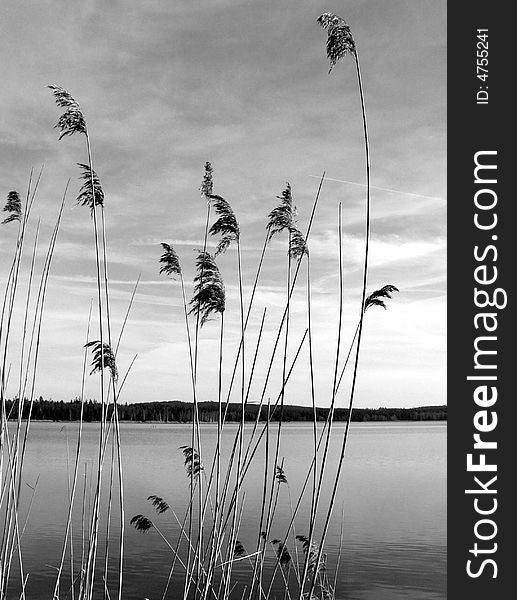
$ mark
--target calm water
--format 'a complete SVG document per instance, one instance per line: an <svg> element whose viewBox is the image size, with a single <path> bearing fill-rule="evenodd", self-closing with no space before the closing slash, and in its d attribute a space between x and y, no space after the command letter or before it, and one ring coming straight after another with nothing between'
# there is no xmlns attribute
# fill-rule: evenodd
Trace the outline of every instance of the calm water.
<svg viewBox="0 0 517 600"><path fill-rule="evenodd" d="M339 496L326 546L328 571L333 574L338 552L342 508L344 512L342 555L337 581L336 599L359 600L432 600L446 598L446 424L437 423L379 423L375 424L353 424ZM36 423L32 425L24 480L32 486L40 475L28 525L22 541L25 571L29 573L28 598L50 598L52 593L56 567L59 563L67 505L67 452L73 455L78 426L71 424ZM182 519L188 496L188 483L179 446L190 443L190 427L181 425L122 424L125 478L126 518L141 513L149 515L173 543L177 540L178 528L170 513L157 518L146 499L151 493L163 496ZM128 527L125 560L125 599L161 598L171 561L171 553L153 530L143 535ZM290 518L289 497L297 499L311 457L312 425L284 424L281 452L289 485L281 487L276 518L270 536L282 538ZM250 553L255 544L261 495L263 454L262 447L255 467L248 474L239 539ZM73 524L74 552L77 562L81 553L81 509L85 463L88 481L97 442L98 424L87 424L85 428L77 506ZM343 426L337 424L327 468L329 475L335 471ZM215 427L205 424L202 428L204 456L208 456L215 443ZM307 502L296 519L296 534L307 534ZM249 574L249 563L242 561L235 570L237 579L245 582ZM225 431L226 445L230 444L237 429L230 424ZM68 568L62 588L62 599L70 585L70 572ZM113 517L114 559L116 551L117 517ZM320 505L324 508L328 505L329 490L327 485ZM178 583L174 580L170 598L179 597ZM27 486L24 507L28 504L30 490Z"/></svg>

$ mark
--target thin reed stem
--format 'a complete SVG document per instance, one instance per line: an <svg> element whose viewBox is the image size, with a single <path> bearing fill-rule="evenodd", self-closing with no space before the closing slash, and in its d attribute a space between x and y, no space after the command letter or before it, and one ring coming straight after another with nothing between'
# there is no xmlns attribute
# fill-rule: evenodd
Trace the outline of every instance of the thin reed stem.
<svg viewBox="0 0 517 600"><path fill-rule="evenodd" d="M312 510L313 516L310 522L309 535L309 548L313 542L314 529L317 513L328 455L331 437L335 406L340 358L342 328L343 314L343 261L342 238L342 204L339 202L338 215L338 237L339 259L339 296L338 327L336 351L332 392L329 414L327 434L321 464L321 468ZM307 576L309 565L309 553L306 554L301 586L300 587L300 600L302 597L305 580ZM315 471L317 466L317 459L315 463Z"/></svg>
<svg viewBox="0 0 517 600"><path fill-rule="evenodd" d="M95 575L95 567L97 550L101 487L103 467L102 457L106 428L106 421L107 409L105 395L104 372L105 356L103 316L103 296L101 269L101 259L99 243L99 233L96 196L95 189L94 172L90 139L87 128L85 132L92 199L91 215L92 213L96 269L97 291L97 303L99 336L102 367L99 372L100 378L101 421L100 426L96 489L90 534L90 539L86 574L87 582L85 589L86 596L85 600L92 598Z"/></svg>
<svg viewBox="0 0 517 600"><path fill-rule="evenodd" d="M354 54L361 104L365 150L366 176L366 205L365 228L365 243L362 287L359 324L356 349L347 418L337 470L332 490L330 502L323 529L318 555L318 565L320 559L335 502L345 455L352 414L354 397L356 385L364 318L368 271L370 228L370 211L371 207L370 186L370 156L368 131L363 86L357 50ZM309 591L309 598L314 588L315 578L313 575Z"/></svg>
<svg viewBox="0 0 517 600"><path fill-rule="evenodd" d="M194 342L193 376L194 387L196 391L194 394L193 419L191 441L191 447L195 449L197 440L197 450L200 462L202 460L201 437L200 431L199 412L197 398L197 377L199 346L200 316L201 305L198 301L196 313L196 320ZM198 543L201 550L203 543L202 520L202 501L203 497L202 478L199 476L198 507ZM211 209L211 203L207 197L207 210L204 234L203 253L206 252ZM191 566L191 549L189 544L187 560L187 575L185 580L184 593L184 600L187 600L190 585L189 570ZM189 519L189 540L192 536L193 501L191 505ZM193 492L194 470L192 468L191 473L191 495ZM200 571L199 563L196 567L197 582L199 581ZM203 282L203 267L202 265L200 276L200 285L202 288Z"/></svg>
<svg viewBox="0 0 517 600"><path fill-rule="evenodd" d="M314 455L313 487L312 491L310 523L315 521L315 507L317 480L317 453L318 449L317 444L317 416L315 396L314 360L313 354L312 335L312 312L311 285L310 254L307 258L307 306L308 328L309 367L311 391L311 400L313 411L313 433Z"/></svg>
<svg viewBox="0 0 517 600"><path fill-rule="evenodd" d="M75 461L71 489L69 495L69 503L67 515L67 519L65 529L65 534L58 572L54 588L53 597L59 599L59 586L65 558L67 541L71 526L72 518L72 514L80 461L80 454L82 442L84 407L84 395L86 374L87 362L87 348L85 344L84 351L81 385L81 394L80 398L81 404ZM92 303L90 303L89 315L87 324L86 345L90 340L90 332L92 312Z"/></svg>

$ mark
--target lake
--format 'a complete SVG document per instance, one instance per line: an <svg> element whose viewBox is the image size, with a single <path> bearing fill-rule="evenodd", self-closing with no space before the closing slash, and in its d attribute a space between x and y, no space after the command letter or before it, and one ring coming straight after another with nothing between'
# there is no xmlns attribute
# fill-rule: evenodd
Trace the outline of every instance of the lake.
<svg viewBox="0 0 517 600"><path fill-rule="evenodd" d="M336 600L435 600L446 598L446 423L419 422L415 423L353 423L336 507L325 547L329 575L332 581L339 551L342 513L342 548L336 595ZM72 466L78 424L32 423L23 481L32 486L39 479L28 523L22 542L25 572L29 574L26 598L51 598L66 523L68 483L67 453ZM170 512L157 516L146 499L151 493L164 497L181 520L187 507L189 482L179 446L190 445L190 426L177 424L123 424L121 428L125 485L126 520L139 513L149 515L174 546L180 530ZM161 598L172 559L171 553L155 531L138 532L128 524L126 538L124 596L128 600ZM311 460L312 428L311 424L284 424L280 454L288 483L280 488L277 513L271 531L271 537L282 538L290 519L290 502L295 503ZM260 507L264 453L262 446L244 484L245 496L238 538L249 553L255 549ZM88 490L91 470L98 443L98 424L85 424L78 492L73 522L74 558L77 566L81 552L81 512L85 464ZM330 477L336 469L344 424L336 423L326 471ZM211 424L202 424L203 456L208 457L215 444L216 428ZM115 508L113 518L113 558L108 585L114 591L116 587L117 514ZM296 534L307 534L308 503L304 502L295 522ZM235 564L235 577L244 585L250 572L250 565L246 560ZM61 598L69 597L70 569L68 560L61 588ZM224 430L225 453L235 436L236 426L230 423ZM178 579L174 578L168 598L182 597ZM320 514L325 513L330 493L328 483L322 495ZM22 515L26 513L31 492L26 486ZM291 543L290 550L294 561L297 553ZM102 551L98 570L102 579ZM272 550L268 564L275 564ZM281 587L277 598L283 598Z"/></svg>

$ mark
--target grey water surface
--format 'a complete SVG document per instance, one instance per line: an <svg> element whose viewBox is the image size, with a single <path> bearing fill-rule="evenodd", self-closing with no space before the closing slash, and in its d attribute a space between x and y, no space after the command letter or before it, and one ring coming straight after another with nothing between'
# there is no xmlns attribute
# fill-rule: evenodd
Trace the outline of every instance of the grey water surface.
<svg viewBox="0 0 517 600"><path fill-rule="evenodd" d="M429 422L405 423L353 423L335 509L325 547L329 578L333 583L341 534L342 546L336 593L336 600L430 600L446 598L446 424ZM178 538L180 529L171 512L158 516L146 499L151 493L165 498L181 521L184 517L189 497L189 483L179 446L191 444L191 426L184 424L122 424L121 425L126 524L123 598L131 599L161 599L173 555L153 529L144 534L129 526L129 519L136 514L148 514L174 546ZM32 423L25 464L22 516L26 515L35 482L39 478L22 543L27 598L51 598L60 557L66 520L69 482L72 478L78 428L77 424ZM313 445L312 424L283 424L280 457L289 484L280 485L277 509L270 537L283 538L311 462ZM76 500L72 525L74 568L76 577L88 525L81 512L91 509L91 491L95 479L99 424L91 423L84 426ZM243 506L238 537L248 553L255 552L264 472L264 443L259 447L244 484ZM338 422L334 428L319 513L318 534L329 502L332 479L338 463L344 425ZM116 596L119 519L117 506L118 490L115 477L113 490L114 504L111 526L108 586L112 598ZM202 424L202 457L207 473L216 440L216 427L211 424ZM295 521L295 534L308 534L310 483ZM102 517L98 564L98 598L103 598L102 580L104 568L106 518ZM235 564L234 573L240 591L235 597L240 598L252 570L250 562L246 560ZM60 590L60 599L70 597L71 576L70 557L68 552ZM180 568L171 583L168 598L183 598ZM237 430L233 423L224 429L224 453L226 459ZM302 560L302 548L290 536L289 549L295 563ZM103 476L103 493L106 500L109 492L110 472L106 467ZM278 598L284 598L279 575L272 589ZM270 453L275 443L277 424L270 429ZM270 569L276 564L270 547L268 563ZM17 578L18 568L13 560L13 580ZM246 440L250 435L252 425L246 425ZM296 588L293 571L288 575ZM14 580L11 590L15 598L16 584ZM111 451L110 445L107 450L107 465Z"/></svg>

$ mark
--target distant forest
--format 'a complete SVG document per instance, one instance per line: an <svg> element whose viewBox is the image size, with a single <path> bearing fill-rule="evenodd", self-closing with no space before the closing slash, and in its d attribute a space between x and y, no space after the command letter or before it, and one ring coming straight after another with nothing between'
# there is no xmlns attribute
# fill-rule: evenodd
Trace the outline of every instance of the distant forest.
<svg viewBox="0 0 517 600"><path fill-rule="evenodd" d="M119 417L121 421L142 422L186 423L192 421L192 403L173 401L169 402L149 402L130 404L119 404ZM353 410L352 420L361 422L374 421L430 421L447 420L447 405L410 408L379 408L375 409L357 408ZM40 398L33 403L31 419L35 420L58 421L63 422L80 420L81 402L77 399L70 402L47 400ZM283 409L283 421L292 422L313 421L313 407L285 405ZM215 402L198 402L200 421L205 422L217 422L218 406ZM101 406L97 401L89 400L84 403L83 421L88 422L100 421ZM241 417L241 403L232 403L228 405L226 421L239 422ZM258 409L257 405L250 404L245 407L245 421L256 421ZM18 401L6 400L6 409L8 418L17 418ZM335 421L346 421L349 410L342 408L336 408L335 413ZM316 408L318 421L325 421L329 413L329 408ZM29 417L29 402L25 400L22 415L23 420ZM260 420L267 420L267 407L262 406ZM271 416L273 421L278 421L280 417L280 407L275 412Z"/></svg>

